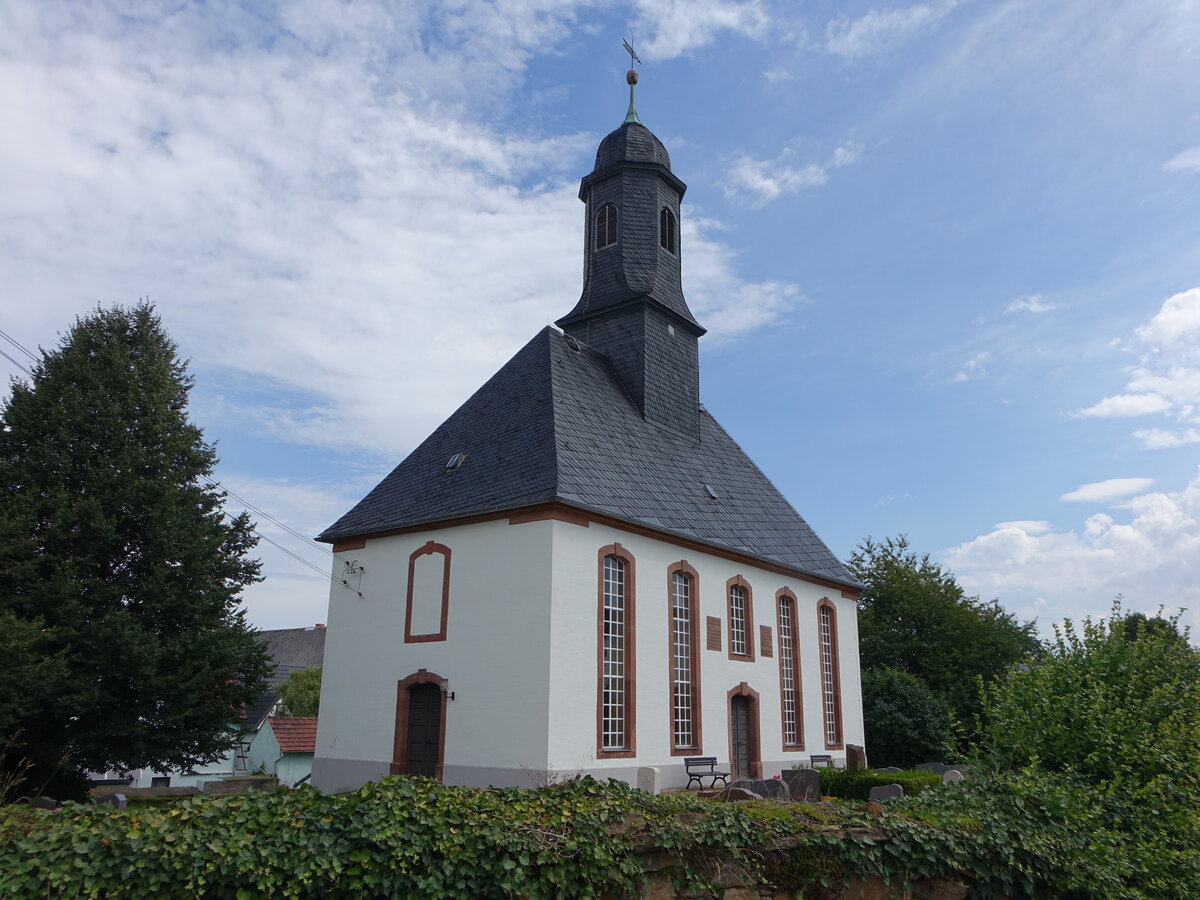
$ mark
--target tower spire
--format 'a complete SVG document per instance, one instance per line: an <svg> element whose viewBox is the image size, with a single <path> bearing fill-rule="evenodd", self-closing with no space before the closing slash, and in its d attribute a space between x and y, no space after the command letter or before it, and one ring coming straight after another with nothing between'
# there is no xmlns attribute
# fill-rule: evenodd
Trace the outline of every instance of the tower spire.
<svg viewBox="0 0 1200 900"><path fill-rule="evenodd" d="M630 89L630 97L628 110L623 124L642 124L637 113L635 103L635 87L638 81L639 75L634 65L641 62L634 49L627 40L623 39L623 47L631 56L631 68L627 71L626 79Z"/></svg>

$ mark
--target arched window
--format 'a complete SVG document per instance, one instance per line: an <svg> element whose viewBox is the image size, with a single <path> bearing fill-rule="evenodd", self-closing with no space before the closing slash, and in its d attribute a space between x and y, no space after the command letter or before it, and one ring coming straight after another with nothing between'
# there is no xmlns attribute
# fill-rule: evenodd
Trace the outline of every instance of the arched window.
<svg viewBox="0 0 1200 900"><path fill-rule="evenodd" d="M597 754L599 758L633 756L635 751L635 697L634 560L618 543L600 550L600 568L598 657L599 677Z"/></svg>
<svg viewBox="0 0 1200 900"><path fill-rule="evenodd" d="M842 721L840 699L840 681L837 638L836 611L832 603L826 597L818 605L818 638L820 653L822 688L822 705L826 748L836 748L842 746Z"/></svg>
<svg viewBox="0 0 1200 900"><path fill-rule="evenodd" d="M684 560L669 567L669 626L671 653L670 660L672 711L671 718L672 754L677 755L697 752L701 746L701 723L699 697L700 681L699 662L698 597L698 574Z"/></svg>
<svg viewBox="0 0 1200 900"><path fill-rule="evenodd" d="M785 750L803 750L803 701L796 613L796 599L788 589L784 588L777 593L777 623L780 676L780 694L783 746Z"/></svg>
<svg viewBox="0 0 1200 900"><path fill-rule="evenodd" d="M595 249L599 250L615 244L617 240L617 210L615 205L610 203L602 206L595 218Z"/></svg>
<svg viewBox="0 0 1200 900"><path fill-rule="evenodd" d="M677 222L674 213L665 207L660 210L660 246L672 254L676 253L677 241Z"/></svg>
<svg viewBox="0 0 1200 900"><path fill-rule="evenodd" d="M753 628L752 593L749 585L740 575L728 580L727 585L729 646L728 655L731 660L754 661Z"/></svg>
<svg viewBox="0 0 1200 900"><path fill-rule="evenodd" d="M405 614L405 643L411 643L446 640L449 597L451 551L446 545L429 541L409 555L408 580Z"/></svg>

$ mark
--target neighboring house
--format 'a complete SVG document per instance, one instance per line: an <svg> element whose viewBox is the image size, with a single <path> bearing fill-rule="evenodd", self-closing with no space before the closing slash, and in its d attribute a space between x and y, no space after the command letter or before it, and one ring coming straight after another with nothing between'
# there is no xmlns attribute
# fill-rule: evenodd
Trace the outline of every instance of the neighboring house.
<svg viewBox="0 0 1200 900"><path fill-rule="evenodd" d="M250 744L247 756L248 769L251 774L260 773L277 776L282 786L297 786L311 776L317 729L317 717L267 717L266 723L257 732Z"/></svg>
<svg viewBox="0 0 1200 900"><path fill-rule="evenodd" d="M248 751L254 739L279 701L278 687L294 671L322 665L324 654L326 630L324 623L315 626L257 632L255 638L266 645L275 667L268 679L268 688L251 704L244 709L241 718L239 746L228 755L208 765L184 772L180 770L159 771L147 769L138 769L127 772L112 771L100 774L92 773L91 780L95 782L114 782L118 780L133 787L186 786L200 786L206 782L251 772L253 768L249 766Z"/></svg>
<svg viewBox="0 0 1200 900"><path fill-rule="evenodd" d="M582 180L579 196L586 206L584 287L580 301L552 328L544 328L360 502L320 536L339 553L335 579L355 578L333 588L313 783L324 790L344 790L391 773L423 773L456 785L525 785L582 772L636 783L639 766L659 766L661 787L685 784L683 756L715 756L738 775L771 776L820 752L842 761L847 743L863 743L855 598L862 587L699 401L698 339L704 334L681 289L679 207L686 186L672 173L667 149L638 119L631 99L627 121L600 142L594 170Z"/></svg>

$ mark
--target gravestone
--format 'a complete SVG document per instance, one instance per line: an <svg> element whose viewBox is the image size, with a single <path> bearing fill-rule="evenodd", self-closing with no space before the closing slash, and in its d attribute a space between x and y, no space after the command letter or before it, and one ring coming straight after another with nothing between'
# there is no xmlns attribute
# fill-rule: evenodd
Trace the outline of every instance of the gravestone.
<svg viewBox="0 0 1200 900"><path fill-rule="evenodd" d="M718 801L733 802L762 799L760 795L744 788L731 786L714 795L707 795Z"/></svg>
<svg viewBox="0 0 1200 900"><path fill-rule="evenodd" d="M27 799L28 806L37 809L46 809L53 810L58 808L58 803L54 798L44 795Z"/></svg>
<svg viewBox="0 0 1200 900"><path fill-rule="evenodd" d="M903 771L901 768L893 766L882 767L874 771L881 773L895 773Z"/></svg>
<svg viewBox="0 0 1200 900"><path fill-rule="evenodd" d="M821 778L818 770L810 768L786 770L781 774L793 799L811 802L819 801L820 797Z"/></svg>
<svg viewBox="0 0 1200 900"><path fill-rule="evenodd" d="M950 768L947 765L940 763L929 762L931 763L925 763L917 764L914 768L920 771L931 771L939 775L943 775Z"/></svg>
<svg viewBox="0 0 1200 900"><path fill-rule="evenodd" d="M846 759L845 768L850 771L863 770L867 769L867 760L865 749L859 745L848 744L846 747Z"/></svg>
<svg viewBox="0 0 1200 900"><path fill-rule="evenodd" d="M958 784L965 780L966 776L956 768L952 768L945 772L942 777L945 784Z"/></svg>
<svg viewBox="0 0 1200 900"><path fill-rule="evenodd" d="M653 794L658 792L657 786L659 771L658 767L639 767L637 775L637 789Z"/></svg>
<svg viewBox="0 0 1200 900"><path fill-rule="evenodd" d="M100 805L109 805L121 810L125 810L127 806L127 799L125 794L117 793L100 796L94 800L95 804Z"/></svg>
<svg viewBox="0 0 1200 900"><path fill-rule="evenodd" d="M890 784L871 788L869 794L869 800L876 801L883 801L904 796L904 791L902 786L898 784Z"/></svg>
<svg viewBox="0 0 1200 900"><path fill-rule="evenodd" d="M772 798L787 799L787 786L779 779L739 779L730 784L729 789L742 789L750 792L762 798Z"/></svg>

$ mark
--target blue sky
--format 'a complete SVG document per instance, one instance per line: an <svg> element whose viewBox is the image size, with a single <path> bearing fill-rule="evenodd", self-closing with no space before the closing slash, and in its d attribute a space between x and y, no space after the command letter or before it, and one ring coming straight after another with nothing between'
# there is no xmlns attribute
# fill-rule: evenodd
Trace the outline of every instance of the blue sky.
<svg viewBox="0 0 1200 900"><path fill-rule="evenodd" d="M313 536L347 509L527 340L572 307L580 291L583 209L575 195L600 139L625 116L625 36L643 57L637 107L689 187L683 214L684 291L702 324L702 399L841 557L865 537L907 533L915 547L946 563L969 590L1043 624L1107 609L1118 593L1132 609L1200 608L1200 6L1193 0L842 3L711 0L609 4L515 0L508 2L55 3L9 0L0 10L0 328L28 347L55 345L58 333L94 305L153 299L197 377L191 413L219 445L221 482L292 529ZM269 629L325 621L329 580L264 542L265 581L246 594L251 621ZM325 570L329 555L259 516L263 534Z"/></svg>

